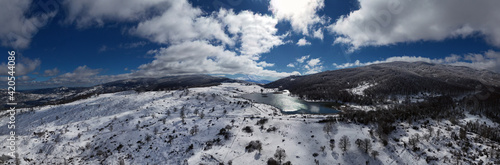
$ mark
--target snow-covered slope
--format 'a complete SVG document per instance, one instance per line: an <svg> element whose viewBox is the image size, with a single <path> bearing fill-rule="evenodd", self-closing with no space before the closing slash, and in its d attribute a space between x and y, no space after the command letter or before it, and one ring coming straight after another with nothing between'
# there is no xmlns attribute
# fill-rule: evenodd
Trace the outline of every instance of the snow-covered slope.
<svg viewBox="0 0 500 165"><path fill-rule="evenodd" d="M129 91L105 94L61 105L38 107L33 110L21 109L16 117L17 150L20 164L184 164L266 164L270 158L277 159L274 155L278 149L284 149L286 155L282 162L289 161L293 164L420 164L453 164L457 162L451 153L456 151L457 145L451 134L460 128L447 121L435 122L418 121L412 124L401 123L390 136L386 147L374 133L374 126L356 124L348 122L318 122L327 119L336 119L336 116L311 115L282 115L276 107L250 102L236 96L245 93L260 92L260 86L235 83L225 83L218 86L169 91L141 92ZM482 138L482 141L471 141L471 147L459 161L494 163L495 159L484 152L499 144ZM4 111L0 113L0 146L8 146L9 131L7 127L8 117ZM412 150L405 146L411 136L417 134L421 137L431 136L423 139L416 145L421 149L417 151ZM368 154L356 147L356 139L367 139L373 144ZM340 149L339 141L344 136L348 137L351 144L345 152ZM463 122L482 119L470 114ZM7 155L9 150L4 147L0 150L0 155ZM470 132L466 137L475 138L478 136ZM438 159L429 161L433 156ZM336 144L332 149L330 143ZM472 155L478 157L471 160Z"/></svg>

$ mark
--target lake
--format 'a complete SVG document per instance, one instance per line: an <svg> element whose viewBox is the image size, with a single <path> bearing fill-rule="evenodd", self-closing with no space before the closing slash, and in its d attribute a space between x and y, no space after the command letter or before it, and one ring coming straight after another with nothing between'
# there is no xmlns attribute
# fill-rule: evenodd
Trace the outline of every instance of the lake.
<svg viewBox="0 0 500 165"><path fill-rule="evenodd" d="M339 111L335 109L327 107L328 103L322 102L307 102L298 98L289 96L287 94L283 94L263 93L265 94L257 93L252 93L250 94L244 94L240 96L246 99L252 100L255 102L267 104L279 108L283 113L290 114L325 114L338 113Z"/></svg>

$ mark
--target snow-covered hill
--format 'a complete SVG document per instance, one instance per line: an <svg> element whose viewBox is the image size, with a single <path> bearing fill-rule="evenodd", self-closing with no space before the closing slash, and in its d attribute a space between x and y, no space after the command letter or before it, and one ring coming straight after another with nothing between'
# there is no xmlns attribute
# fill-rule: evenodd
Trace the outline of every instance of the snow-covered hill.
<svg viewBox="0 0 500 165"><path fill-rule="evenodd" d="M236 96L246 93L261 92L261 86L236 83L224 83L220 86L193 88L182 90L145 92L127 91L97 95L86 99L65 104L17 110L16 125L18 161L23 164L189 164L267 164L270 159L300 165L309 164L453 164L459 162L469 164L482 162L486 164L497 164L500 156L499 144L469 132L463 137L457 138L460 126L472 120L498 128L499 124L482 117L468 114L465 119L453 124L449 121L418 121L410 123L403 122L395 126L397 130L390 134L386 145L376 134L375 126L356 124L349 121L338 121L337 115L282 115L278 109L267 105L250 102ZM8 155L9 131L7 127L10 118L6 112L0 112L0 142L1 146L0 155ZM350 144L343 152L341 141L344 135ZM368 144L367 152L356 144ZM468 143L468 148L461 149L462 143ZM0 161L8 156L2 156Z"/></svg>

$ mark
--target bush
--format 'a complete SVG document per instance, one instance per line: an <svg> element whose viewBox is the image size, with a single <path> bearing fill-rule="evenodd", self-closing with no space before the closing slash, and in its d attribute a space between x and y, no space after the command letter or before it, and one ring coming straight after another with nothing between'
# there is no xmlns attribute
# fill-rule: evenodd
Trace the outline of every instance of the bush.
<svg viewBox="0 0 500 165"><path fill-rule="evenodd" d="M274 156L280 163L285 160L285 159L287 156L284 149L278 147L275 154L274 155Z"/></svg>
<svg viewBox="0 0 500 165"><path fill-rule="evenodd" d="M254 150L258 150L260 152L262 149L262 144L261 142L257 140L258 141L251 141L245 148L246 151L249 152L253 152Z"/></svg>
<svg viewBox="0 0 500 165"><path fill-rule="evenodd" d="M247 126L242 129L242 130L247 133L253 133L253 131L252 127L248 126Z"/></svg>
<svg viewBox="0 0 500 165"><path fill-rule="evenodd" d="M433 161L438 161L438 158L433 156L430 156L426 157L426 162L429 163Z"/></svg>
<svg viewBox="0 0 500 165"><path fill-rule="evenodd" d="M372 151L371 153L373 158L375 159L379 154L379 152L377 151Z"/></svg>
<svg viewBox="0 0 500 165"><path fill-rule="evenodd" d="M267 165L279 165L278 161L274 160L273 158L269 158L267 162Z"/></svg>
<svg viewBox="0 0 500 165"><path fill-rule="evenodd" d="M273 127L267 129L266 131L269 132L273 132L277 130L277 128L273 126Z"/></svg>
<svg viewBox="0 0 500 165"><path fill-rule="evenodd" d="M268 119L267 118L263 118L261 119L258 121L257 121L256 125L263 125L268 122Z"/></svg>

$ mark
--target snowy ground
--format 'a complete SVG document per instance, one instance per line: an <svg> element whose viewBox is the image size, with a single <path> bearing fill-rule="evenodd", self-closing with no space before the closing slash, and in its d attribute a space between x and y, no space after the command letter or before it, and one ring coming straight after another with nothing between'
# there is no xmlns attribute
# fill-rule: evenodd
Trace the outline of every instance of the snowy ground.
<svg viewBox="0 0 500 165"><path fill-rule="evenodd" d="M279 146L286 151L285 161L289 161L293 164L318 164L400 164L427 164L425 157L432 156L439 158L434 164L453 164L443 157L453 160L451 154L444 145L448 142L453 142L450 137L451 132L457 131L458 126L450 126L449 122L431 122L423 126L420 122L410 124L401 123L389 138L389 144L385 147L379 138L370 133L374 126L335 122L329 134L324 131L325 123L317 123L328 116L318 115L282 115L277 108L266 105L248 102L235 96L245 93L260 92L260 86L234 83L228 83L213 87L193 88L186 90L148 92L139 93L132 91L105 94L62 105L40 107L31 112L26 109L19 111L16 117L17 149L21 164L119 164L214 164L233 162L231 164L266 164L267 160L272 157ZM436 135L418 144L424 151L413 152L404 146L402 141L407 141L411 135L419 134L423 136L430 133L430 126L434 132L441 131L440 136ZM0 121L0 142L1 146L8 146L9 130L7 126L8 116L2 111ZM355 144L355 139L369 139L373 144L372 151L377 151L379 155L374 157L359 150ZM338 144L340 138L345 135L349 138L351 145L346 152L341 151ZM250 142L259 140L263 150L248 152L245 148ZM5 147L0 149L0 155L7 155L9 150ZM475 161L492 162L485 155ZM473 147L488 149L485 145L473 143ZM332 150L329 146L331 139L335 139L335 146ZM250 134L242 129L247 126L253 130ZM264 118L268 120L263 125L256 124ZM467 119L476 120L473 115L469 115ZM186 115L183 122L181 116L182 111Z"/></svg>
<svg viewBox="0 0 500 165"><path fill-rule="evenodd" d="M365 90L373 86L374 86L378 85L375 83L375 84L367 82L364 82L360 84L356 87L351 89L347 89L347 91L351 92L353 94L360 95L364 95L364 90Z"/></svg>

